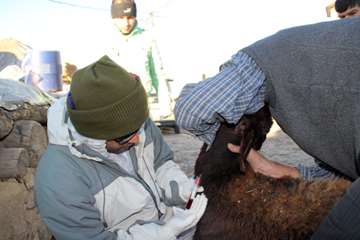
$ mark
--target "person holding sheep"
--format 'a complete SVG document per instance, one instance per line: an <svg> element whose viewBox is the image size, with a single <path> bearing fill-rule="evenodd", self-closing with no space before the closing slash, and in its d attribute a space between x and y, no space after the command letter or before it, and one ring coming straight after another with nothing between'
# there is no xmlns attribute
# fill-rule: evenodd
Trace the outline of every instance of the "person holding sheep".
<svg viewBox="0 0 360 240"><path fill-rule="evenodd" d="M295 168L272 162L253 150L248 154L248 160L256 172L275 177L291 176L309 179L342 176L354 181L346 194L324 220L317 232L313 235L313 239L360 239L360 130L360 107L359 103L360 91L360 52L359 48L360 30L360 17L353 17L339 20L289 28L256 42L234 54L230 60L222 65L220 72L214 76L195 84L185 85L175 105L175 114L178 125L194 134L208 144L212 143L216 132L220 124L219 118L225 118L227 122L236 124L243 115L254 113L268 103L272 115L282 129L286 133L306 152L315 158L318 165L314 167L299 166ZM238 152L238 146L228 145L231 151Z"/></svg>
<svg viewBox="0 0 360 240"><path fill-rule="evenodd" d="M111 60L107 55L99 60L79 70L74 75L68 96L61 98L50 107L48 114L48 125L49 145L38 165L35 183L36 202L41 217L57 240L101 239L134 240L159 240L192 239L196 225L205 211L207 199L203 193L195 197L190 208L185 209L188 198L196 185L193 179L188 178L173 161L173 153L164 140L159 129L150 118L145 89L136 75L131 74Z"/></svg>

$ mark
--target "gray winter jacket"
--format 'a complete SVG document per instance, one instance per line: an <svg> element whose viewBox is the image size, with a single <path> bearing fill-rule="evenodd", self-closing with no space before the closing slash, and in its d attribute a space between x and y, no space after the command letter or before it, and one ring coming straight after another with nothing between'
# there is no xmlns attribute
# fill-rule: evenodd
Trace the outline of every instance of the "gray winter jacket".
<svg viewBox="0 0 360 240"><path fill-rule="evenodd" d="M41 216L43 220L58 240L107 239L131 240L142 239L160 239L167 240L176 238L171 231L164 227L160 228L172 215L172 206L178 206L184 204L193 186L193 181L187 177L173 161L173 153L163 139L159 130L149 118L144 124L140 136L140 142L128 151L134 171L127 171L118 164L105 157L87 145L79 142L70 135L74 130L67 117L65 98L59 100L49 109L48 118L48 131L50 143L37 168L35 187L37 205Z"/></svg>

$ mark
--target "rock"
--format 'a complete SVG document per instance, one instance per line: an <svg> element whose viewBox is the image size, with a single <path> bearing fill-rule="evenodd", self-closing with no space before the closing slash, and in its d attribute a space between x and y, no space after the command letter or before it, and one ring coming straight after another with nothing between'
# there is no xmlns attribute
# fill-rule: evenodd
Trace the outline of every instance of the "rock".
<svg viewBox="0 0 360 240"><path fill-rule="evenodd" d="M25 176L27 168L29 156L27 151L23 148L0 148L0 179L11 178L21 178Z"/></svg>
<svg viewBox="0 0 360 240"><path fill-rule="evenodd" d="M2 139L10 133L13 127L13 120L6 115L5 113L6 112L1 109L0 110L0 139Z"/></svg>
<svg viewBox="0 0 360 240"><path fill-rule="evenodd" d="M29 120L21 120L15 122L14 127L12 131L2 142L2 146L6 148L12 148L16 147L25 148L29 155L29 167L36 167L39 160L42 155L46 149L48 142L47 135L45 129L41 125L41 124L35 121Z"/></svg>
<svg viewBox="0 0 360 240"><path fill-rule="evenodd" d="M28 208L27 206L34 193L33 194L33 189L27 189L24 184L20 184L15 179L0 182L0 232L0 239L13 240L48 240L51 238L51 234L41 220L35 208ZM29 169L27 177L33 176L35 171L34 169Z"/></svg>
<svg viewBox="0 0 360 240"><path fill-rule="evenodd" d="M51 105L54 100L54 98L49 95L38 88L34 87L30 85L27 85L21 82L5 79L0 79L0 107L8 111L14 111L25 104L41 106L47 105L47 106Z"/></svg>

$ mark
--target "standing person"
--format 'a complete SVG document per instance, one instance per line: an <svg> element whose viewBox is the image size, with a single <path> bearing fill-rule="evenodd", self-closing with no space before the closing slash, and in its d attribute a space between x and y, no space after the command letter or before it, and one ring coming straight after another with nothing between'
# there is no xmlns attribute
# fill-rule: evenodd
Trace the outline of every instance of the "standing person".
<svg viewBox="0 0 360 240"><path fill-rule="evenodd" d="M139 26L137 18L137 8L136 3L132 0L112 0L111 13L113 23L116 29L113 39L112 48L108 55L115 61L131 72L139 75L147 93L149 103L151 118L155 121L170 119L174 119L172 111L172 102L169 84L164 76L164 72L162 63L156 43L151 32Z"/></svg>
<svg viewBox="0 0 360 240"><path fill-rule="evenodd" d="M36 200L40 215L57 240L69 240L90 239L103 240L107 239L130 240L159 240L192 239L196 224L204 213L208 199L202 194L196 197L190 209L184 209L185 203L195 185L193 180L188 178L173 161L173 153L165 142L159 130L148 116L148 109L146 93L139 79L129 73L105 56L96 62L75 72L68 96L60 99L50 107L48 114L48 125L49 145L38 165L35 183Z"/></svg>
<svg viewBox="0 0 360 240"><path fill-rule="evenodd" d="M358 0L336 0L335 3L335 9L338 14L338 17L341 18L346 18L356 16L360 16L360 1Z"/></svg>
<svg viewBox="0 0 360 240"><path fill-rule="evenodd" d="M321 167L295 169L291 167L278 168L274 163L265 165L257 159L265 160L254 151L247 157L254 170L272 176L274 171L278 171L277 177L287 175L313 178L333 170L353 180L353 184L343 198L329 214L313 237L313 239L360 239L360 133L360 80L360 52L359 48L360 30L360 17L296 27L284 30L257 42L239 51L225 64L217 75L201 82L185 86L175 106L175 114L178 125L188 130L210 145L219 126L218 114L231 123L237 123L243 114L250 114L256 112L267 102L273 117L282 129L286 133L306 152L321 162ZM230 150L236 151L236 147L230 145Z"/></svg>

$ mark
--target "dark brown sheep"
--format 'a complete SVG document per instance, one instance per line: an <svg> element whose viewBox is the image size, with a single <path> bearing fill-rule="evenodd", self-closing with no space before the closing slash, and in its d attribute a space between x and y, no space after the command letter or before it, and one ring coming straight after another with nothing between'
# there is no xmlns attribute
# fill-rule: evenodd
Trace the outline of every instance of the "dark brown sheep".
<svg viewBox="0 0 360 240"><path fill-rule="evenodd" d="M246 157L251 147L259 150L272 124L270 112L266 106L255 114L243 116L235 127L223 122L210 149L206 151L207 146L204 145L195 166L195 175L202 175L202 184L205 189L205 193L209 200L206 212L197 226L197 230L194 239L198 240L267 239L308 239L320 224L329 211L343 195L350 183L345 180L310 181L288 178L276 179L257 174L247 165ZM241 154L234 154L227 150L227 145L230 141L241 146Z"/></svg>

